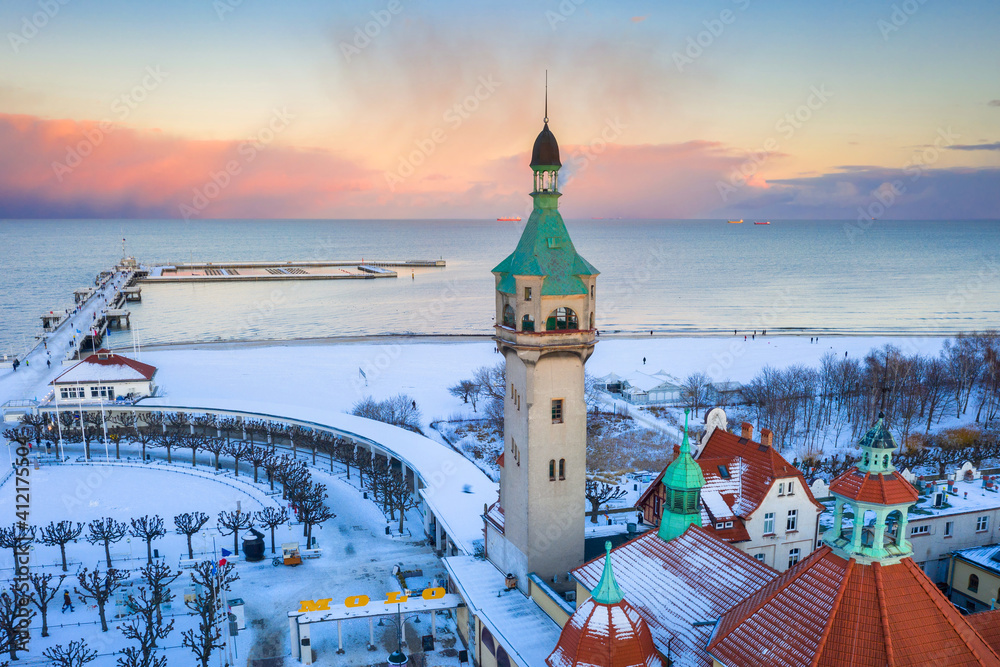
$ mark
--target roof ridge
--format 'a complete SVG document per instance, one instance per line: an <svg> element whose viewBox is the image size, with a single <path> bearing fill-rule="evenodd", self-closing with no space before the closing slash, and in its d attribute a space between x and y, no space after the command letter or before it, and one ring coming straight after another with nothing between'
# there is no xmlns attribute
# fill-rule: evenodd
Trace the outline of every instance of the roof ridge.
<svg viewBox="0 0 1000 667"><path fill-rule="evenodd" d="M846 584L850 579L856 562L854 558L848 560L842 581L842 584L838 587L838 591L833 602L829 616L817 646L813 661L810 667L816 667L821 659L823 650L831 632L842 600L847 588Z"/></svg>
<svg viewBox="0 0 1000 667"><path fill-rule="evenodd" d="M873 563L873 569L875 581L876 595L878 601L886 653L886 658L889 666L892 667L895 663L893 652L891 632L889 626L888 613L885 594L881 563L877 561Z"/></svg>
<svg viewBox="0 0 1000 667"><path fill-rule="evenodd" d="M759 589L748 596L730 611L735 611L746 604L752 611L737 615L738 621L731 624L725 635L729 634L733 629L743 623L756 613L810 569L806 565L823 557L832 550L827 544L816 550L804 560L800 562L797 570L788 570L776 577ZM771 588L769 592L762 596L757 604L749 605L750 600L765 591ZM794 573L785 580L785 576L790 572ZM716 635L717 640L724 635ZM775 585L782 581L784 585Z"/></svg>
<svg viewBox="0 0 1000 667"><path fill-rule="evenodd" d="M979 652L956 621L955 616L959 614L950 603L942 604L943 594L934 586L929 585L929 581L923 571L918 568L911 558L906 558L901 561L907 568L911 575L926 592L936 607L940 610L959 637L978 659L982 660L986 656L980 656ZM965 625L990 653L990 656L1000 664L1000 657L984 639L965 621L963 617L959 616L959 620Z"/></svg>

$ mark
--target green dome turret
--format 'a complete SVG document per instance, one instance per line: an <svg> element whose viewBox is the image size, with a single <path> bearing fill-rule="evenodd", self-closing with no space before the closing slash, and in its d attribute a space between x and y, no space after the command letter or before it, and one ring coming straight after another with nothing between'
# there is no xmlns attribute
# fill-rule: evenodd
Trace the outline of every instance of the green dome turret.
<svg viewBox="0 0 1000 667"><path fill-rule="evenodd" d="M701 525L700 492L706 482L700 466L691 455L688 433L688 420L689 410L685 410L685 421L683 438L678 456L667 468L662 479L666 494L666 499L658 535L661 539L670 540L681 535L692 525Z"/></svg>

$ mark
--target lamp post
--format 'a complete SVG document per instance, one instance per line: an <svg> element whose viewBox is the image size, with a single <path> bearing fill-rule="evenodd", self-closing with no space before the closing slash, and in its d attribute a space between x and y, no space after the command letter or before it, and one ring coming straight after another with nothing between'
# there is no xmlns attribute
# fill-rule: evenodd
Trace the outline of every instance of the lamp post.
<svg viewBox="0 0 1000 667"><path fill-rule="evenodd" d="M395 620L389 619L396 626L397 634L397 647L395 651L387 657L388 664L397 667L407 664L408 658L402 651L401 645L402 641L402 633L403 621L401 617L401 605L397 603L397 615Z"/></svg>

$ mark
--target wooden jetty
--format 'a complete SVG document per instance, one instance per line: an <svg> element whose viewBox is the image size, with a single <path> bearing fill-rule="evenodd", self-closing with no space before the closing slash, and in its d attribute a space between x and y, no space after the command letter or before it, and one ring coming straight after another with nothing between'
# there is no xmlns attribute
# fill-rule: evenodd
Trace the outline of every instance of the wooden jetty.
<svg viewBox="0 0 1000 667"><path fill-rule="evenodd" d="M109 326L114 326L118 328L126 328L130 327L130 311L122 309L108 309L102 317L97 319L104 322L105 328Z"/></svg>
<svg viewBox="0 0 1000 667"><path fill-rule="evenodd" d="M137 282L155 283L200 282L271 281L276 280L321 280L389 278L398 277L395 268L444 268L445 260L317 260L312 261L260 262L230 262L182 263L149 267L147 276L137 276Z"/></svg>

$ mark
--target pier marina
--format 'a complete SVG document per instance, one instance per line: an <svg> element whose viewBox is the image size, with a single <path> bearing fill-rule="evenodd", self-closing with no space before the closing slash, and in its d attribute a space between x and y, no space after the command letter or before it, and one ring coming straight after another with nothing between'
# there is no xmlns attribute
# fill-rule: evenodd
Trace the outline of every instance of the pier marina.
<svg viewBox="0 0 1000 667"><path fill-rule="evenodd" d="M326 280L392 278L399 277L395 269L442 268L446 266L445 260L354 260L333 260L266 262L194 262L158 265L149 267L146 274L138 279L144 283L217 282L292 280Z"/></svg>

